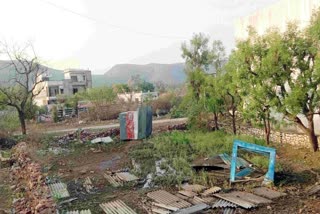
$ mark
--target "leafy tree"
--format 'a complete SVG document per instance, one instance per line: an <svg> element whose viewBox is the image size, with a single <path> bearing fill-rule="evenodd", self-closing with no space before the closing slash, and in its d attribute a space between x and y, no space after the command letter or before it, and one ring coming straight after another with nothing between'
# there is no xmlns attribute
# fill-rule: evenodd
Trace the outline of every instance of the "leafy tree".
<svg viewBox="0 0 320 214"><path fill-rule="evenodd" d="M5 57L9 59L8 65L1 69L10 69L12 74L12 78L8 80L2 80L0 88L0 105L10 106L16 109L18 114L19 119L22 132L22 134L26 134L26 124L25 120L32 107L35 96L39 94L43 88L40 83L44 81L39 77L47 70L40 65L39 61L34 52L32 45L28 44L22 48L14 47L10 48L7 44L1 43L1 52Z"/></svg>
<svg viewBox="0 0 320 214"><path fill-rule="evenodd" d="M120 83L118 84L113 84L112 87L115 93L125 93L130 92L130 86L129 88L128 84Z"/></svg>
<svg viewBox="0 0 320 214"><path fill-rule="evenodd" d="M149 92L153 92L155 90L155 86L151 83L146 81L147 80L143 80L139 74L137 75L132 75L128 82L128 86L130 87L131 91L136 91Z"/></svg>

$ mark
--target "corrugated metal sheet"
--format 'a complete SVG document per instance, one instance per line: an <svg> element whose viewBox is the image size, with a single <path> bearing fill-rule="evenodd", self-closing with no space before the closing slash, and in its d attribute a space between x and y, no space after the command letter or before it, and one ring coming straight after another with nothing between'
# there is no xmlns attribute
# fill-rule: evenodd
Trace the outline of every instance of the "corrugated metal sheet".
<svg viewBox="0 0 320 214"><path fill-rule="evenodd" d="M88 208L88 210L83 210L77 211L79 210L73 211L68 211L64 214L91 214L91 212Z"/></svg>
<svg viewBox="0 0 320 214"><path fill-rule="evenodd" d="M112 186L117 187L122 186L122 184L121 184L114 179L111 175L104 173L104 176L107 180Z"/></svg>
<svg viewBox="0 0 320 214"><path fill-rule="evenodd" d="M232 193L225 193L223 194L214 194L216 195L213 195L217 197L233 203L239 205L241 207L248 209L252 208L257 206L257 205L253 203L242 198L237 197L237 196Z"/></svg>
<svg viewBox="0 0 320 214"><path fill-rule="evenodd" d="M200 212L211 207L206 204L202 203L200 204L194 205L194 206L182 209L175 212L172 213L174 214L195 214Z"/></svg>
<svg viewBox="0 0 320 214"><path fill-rule="evenodd" d="M227 207L232 208L236 208L237 206L237 205L231 202L221 199L219 199L213 206L213 208L229 208Z"/></svg>
<svg viewBox="0 0 320 214"><path fill-rule="evenodd" d="M116 176L121 180L125 182L128 182L138 180L138 179L139 178L134 175L128 172L120 172L115 174L117 175Z"/></svg>
<svg viewBox="0 0 320 214"><path fill-rule="evenodd" d="M208 204L212 204L216 199L212 197L205 197L201 198L197 196L195 196L192 200L191 202L196 205L197 204L205 203Z"/></svg>
<svg viewBox="0 0 320 214"><path fill-rule="evenodd" d="M154 200L159 203L161 203L165 205L170 205L168 206L179 208L185 208L191 206L191 205L189 202L185 201L174 195L166 191L162 190L158 190L158 191L151 192L147 194L148 197Z"/></svg>
<svg viewBox="0 0 320 214"><path fill-rule="evenodd" d="M115 200L117 201L114 201L107 203L100 204L100 206L106 214L136 214L136 212L125 204L124 202L120 200Z"/></svg>
<svg viewBox="0 0 320 214"><path fill-rule="evenodd" d="M223 214L234 214L236 211L236 209L230 208L225 208Z"/></svg>
<svg viewBox="0 0 320 214"><path fill-rule="evenodd" d="M242 158L241 157L237 157L237 161L236 166L238 169L245 167L249 167L250 165L250 163ZM219 155L220 157L227 165L231 166L232 157L229 155L225 153Z"/></svg>
<svg viewBox="0 0 320 214"><path fill-rule="evenodd" d="M266 198L264 198L260 196L255 195L251 193L236 191L237 192L232 192L233 196L234 194L235 196L250 202L254 203L258 205L259 204L263 204L272 203L272 201Z"/></svg>
<svg viewBox="0 0 320 214"><path fill-rule="evenodd" d="M185 190L199 193L200 192L201 192L206 189L206 187L198 184L188 185L190 184L184 184L186 185L182 185L182 188Z"/></svg>
<svg viewBox="0 0 320 214"><path fill-rule="evenodd" d="M220 187L214 186L216 187L212 187L204 191L201 195L203 196L207 196L211 195L220 191L222 189Z"/></svg>
<svg viewBox="0 0 320 214"><path fill-rule="evenodd" d="M93 185L91 179L88 177L87 177L84 182L83 185L87 192L90 193L93 189Z"/></svg>
<svg viewBox="0 0 320 214"><path fill-rule="evenodd" d="M54 183L49 185L49 188L52 196L56 198L62 198L69 197L70 195L67 189L67 185L63 183L59 182L60 183Z"/></svg>
<svg viewBox="0 0 320 214"><path fill-rule="evenodd" d="M189 197L193 197L197 195L198 194L191 191L183 190L182 190L180 191L179 192L179 193L185 196Z"/></svg>
<svg viewBox="0 0 320 214"><path fill-rule="evenodd" d="M269 189L265 187L257 187L259 188L254 188L253 191L254 194L264 197L271 199L275 199L285 195L287 194L283 193L273 190Z"/></svg>

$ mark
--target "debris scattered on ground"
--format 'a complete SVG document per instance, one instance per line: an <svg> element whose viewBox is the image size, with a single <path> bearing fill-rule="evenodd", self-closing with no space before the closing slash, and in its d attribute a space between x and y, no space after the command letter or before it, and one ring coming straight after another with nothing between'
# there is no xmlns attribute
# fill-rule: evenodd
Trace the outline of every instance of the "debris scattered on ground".
<svg viewBox="0 0 320 214"><path fill-rule="evenodd" d="M94 189L93 183L92 182L90 178L91 177L87 177L84 182L83 185L86 190L88 193L92 193Z"/></svg>
<svg viewBox="0 0 320 214"><path fill-rule="evenodd" d="M236 208L239 206L231 202L221 199L220 199L214 203L213 208Z"/></svg>
<svg viewBox="0 0 320 214"><path fill-rule="evenodd" d="M6 162L10 161L11 157L11 152L7 151L1 151L0 149L0 161L2 162Z"/></svg>
<svg viewBox="0 0 320 214"><path fill-rule="evenodd" d="M112 138L108 136L106 137L99 137L92 140L91 141L92 144L101 143L109 143L113 142Z"/></svg>
<svg viewBox="0 0 320 214"><path fill-rule="evenodd" d="M210 208L210 206L208 206L208 205L204 203L201 203L190 207L179 210L175 212L172 213L175 214L193 214L198 213L202 211Z"/></svg>
<svg viewBox="0 0 320 214"><path fill-rule="evenodd" d="M306 192L309 196L317 194L319 191L320 193L320 185L318 184L314 184L316 185L310 186L310 187L306 189Z"/></svg>
<svg viewBox="0 0 320 214"><path fill-rule="evenodd" d="M107 203L100 204L100 206L106 214L124 214L122 213L131 214L136 214L136 212L128 206L122 201L121 200L118 200L114 201Z"/></svg>
<svg viewBox="0 0 320 214"><path fill-rule="evenodd" d="M24 193L22 198L14 199L13 203L13 207L16 213L33 213L46 214L55 213L56 205L52 197L51 197L49 189L45 183L45 178L41 172L41 167L38 163L32 162L27 153L27 144L23 142L15 146L12 159L15 161L11 169L11 177L15 184L15 188L14 192L18 195L22 192Z"/></svg>
<svg viewBox="0 0 320 214"><path fill-rule="evenodd" d="M130 182L134 182L138 180L139 178L132 174L128 172L106 172L108 173L104 173L104 176L111 185L115 187L122 186L123 186L124 183Z"/></svg>
<svg viewBox="0 0 320 214"><path fill-rule="evenodd" d="M150 198L157 202L157 203L172 207L179 208L177 209L189 207L192 205L190 203L166 191L162 190L159 190L157 191L150 192L146 195Z"/></svg>
<svg viewBox="0 0 320 214"><path fill-rule="evenodd" d="M183 189L189 191L196 192L194 193L199 193L205 190L206 188L207 190L207 187L197 184L191 184L193 185L187 184L185 184L181 186L182 188Z"/></svg>
<svg viewBox="0 0 320 214"><path fill-rule="evenodd" d="M286 193L279 192L265 187L258 187L253 189L253 193L260 196L265 197L269 199L275 199L286 195Z"/></svg>
<svg viewBox="0 0 320 214"><path fill-rule="evenodd" d="M67 185L63 183L59 182L57 183L49 184L49 187L51 194L53 197L58 199L63 198L69 197L70 195L67 189Z"/></svg>
<svg viewBox="0 0 320 214"><path fill-rule="evenodd" d="M92 132L89 132L85 130L80 130L61 136L57 137L56 140L55 144L62 145L68 144L68 143L76 141L86 142L91 141L97 138L102 138L109 137L111 138L116 137L120 135L120 129L118 128L113 128L100 132L96 133Z"/></svg>
<svg viewBox="0 0 320 214"><path fill-rule="evenodd" d="M202 193L200 194L205 197L215 194L214 193L220 192L218 191L221 191L221 188L216 186L214 187L212 187L206 190Z"/></svg>

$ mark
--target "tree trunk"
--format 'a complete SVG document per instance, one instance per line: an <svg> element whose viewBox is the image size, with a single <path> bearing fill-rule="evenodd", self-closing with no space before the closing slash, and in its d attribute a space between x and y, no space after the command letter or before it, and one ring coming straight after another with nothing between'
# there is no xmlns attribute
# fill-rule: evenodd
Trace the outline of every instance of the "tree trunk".
<svg viewBox="0 0 320 214"><path fill-rule="evenodd" d="M265 119L263 119L265 134L265 139L268 146L270 142L270 120L268 119L263 118Z"/></svg>
<svg viewBox="0 0 320 214"><path fill-rule="evenodd" d="M235 110L236 109L232 108L232 122L233 130L233 134L236 135L236 121Z"/></svg>
<svg viewBox="0 0 320 214"><path fill-rule="evenodd" d="M21 129L23 135L26 135L26 127L25 116L24 112L23 112L20 110L18 110L18 114L20 123Z"/></svg>
<svg viewBox="0 0 320 214"><path fill-rule="evenodd" d="M215 130L219 130L218 119L218 114L216 113L214 113L214 120L215 126Z"/></svg>
<svg viewBox="0 0 320 214"><path fill-rule="evenodd" d="M309 141L311 144L314 152L319 151L318 139L315 133L314 127L313 116L310 116L312 117L308 118L309 129L308 133L309 139Z"/></svg>

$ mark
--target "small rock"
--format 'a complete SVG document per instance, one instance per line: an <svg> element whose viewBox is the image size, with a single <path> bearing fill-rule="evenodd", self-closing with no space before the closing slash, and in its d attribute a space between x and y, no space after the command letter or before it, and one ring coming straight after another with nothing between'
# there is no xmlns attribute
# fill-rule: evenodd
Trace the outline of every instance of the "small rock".
<svg viewBox="0 0 320 214"><path fill-rule="evenodd" d="M90 171L91 175L92 174L96 173L94 171Z"/></svg>
<svg viewBox="0 0 320 214"><path fill-rule="evenodd" d="M267 208L269 210L273 209L272 208L272 207L268 205Z"/></svg>

